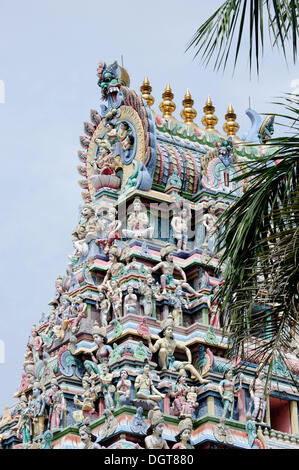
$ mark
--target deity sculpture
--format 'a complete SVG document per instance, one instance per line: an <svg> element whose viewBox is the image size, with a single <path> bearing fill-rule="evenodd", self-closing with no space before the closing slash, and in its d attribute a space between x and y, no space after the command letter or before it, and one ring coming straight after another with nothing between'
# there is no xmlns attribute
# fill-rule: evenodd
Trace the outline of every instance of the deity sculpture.
<svg viewBox="0 0 299 470"><path fill-rule="evenodd" d="M17 436L22 439L23 444L31 443L32 437L32 427L33 411L31 408L30 404L27 399L25 394L22 394L19 401L16 412L18 416L18 421L16 425L11 429L16 431Z"/></svg>
<svg viewBox="0 0 299 470"><path fill-rule="evenodd" d="M150 425L147 431L147 436L145 439L145 449L169 449L167 442L162 438L162 436L164 425L164 421L163 417L159 408L158 407L149 411L148 416L150 421Z"/></svg>
<svg viewBox="0 0 299 470"><path fill-rule="evenodd" d="M250 397L251 398L249 408L249 414L253 402L253 410L251 414L251 418L255 421L263 424L266 410L267 402L267 396L270 390L270 384L267 388L264 381L265 373L264 368L259 367L256 373L256 377L252 380L249 387Z"/></svg>
<svg viewBox="0 0 299 470"><path fill-rule="evenodd" d="M104 448L97 441L97 437L93 435L90 427L85 424L82 424L79 429L79 433L81 440L83 444L83 449L100 449Z"/></svg>
<svg viewBox="0 0 299 470"><path fill-rule="evenodd" d="M113 434L116 430L118 426L118 422L116 418L115 418L111 409L108 408L103 410L102 417L104 417L105 418L104 425L101 432L101 439L108 437Z"/></svg>
<svg viewBox="0 0 299 470"><path fill-rule="evenodd" d="M193 416L194 409L198 407L199 405L197 401L197 394L198 394L195 387L191 386L187 392L185 402L182 403L182 405L180 414L180 418L192 418Z"/></svg>
<svg viewBox="0 0 299 470"><path fill-rule="evenodd" d="M195 291L187 282L186 273L178 265L174 263L173 259L173 255L174 247L168 244L163 248L161 250L161 259L162 261L152 268L148 268L149 272L152 273L161 270L162 274L160 278L162 289L162 294L167 294L166 288L171 287L175 289L178 284L178 280L174 278L174 274L177 273L180 275L184 282L181 282L181 286L186 289L197 297L201 295Z"/></svg>
<svg viewBox="0 0 299 470"><path fill-rule="evenodd" d="M109 221L107 228L101 219L99 222L100 231L104 234L104 238L98 239L96 243L103 245L104 249L104 253L109 253L110 248L115 240L120 240L120 231L122 223L116 218L117 214L117 209L114 207L110 207L108 210L107 217Z"/></svg>
<svg viewBox="0 0 299 470"><path fill-rule="evenodd" d="M136 398L143 400L150 400L154 402L158 402L165 397L165 394L160 393L154 386L153 382L149 375L150 367L149 362L145 361L142 373L137 376L134 385L136 393Z"/></svg>
<svg viewBox="0 0 299 470"><path fill-rule="evenodd" d="M95 356L93 352L89 353L91 356L91 360L84 360L84 366L88 373L92 375L96 375L100 374L101 370L101 364L105 361L106 363L109 359L110 354L112 350L111 346L107 345L106 328L104 327L100 327L98 323L95 321L93 326L92 333L94 341L97 347Z"/></svg>
<svg viewBox="0 0 299 470"><path fill-rule="evenodd" d="M91 378L86 374L85 374L82 380L83 393L81 395L82 400L79 400L78 395L74 395L74 404L82 408L82 411L93 411L95 410L94 406L94 402L96 401L98 397L93 379Z"/></svg>
<svg viewBox="0 0 299 470"><path fill-rule="evenodd" d="M64 396L60 386L58 383L56 378L51 380L51 386L50 390L46 393L46 401L50 408L49 413L49 429L52 430L61 428L63 424L64 415L66 409Z"/></svg>
<svg viewBox="0 0 299 470"><path fill-rule="evenodd" d="M126 369L122 369L120 375L120 379L116 387L118 395L119 401L119 405L121 406L126 405L130 403L131 382L128 377L128 372Z"/></svg>
<svg viewBox="0 0 299 470"><path fill-rule="evenodd" d="M33 359L34 363L37 363L41 357L42 351L43 341L36 328L36 325L33 325L31 332L31 338L28 342L28 346L31 350L33 355Z"/></svg>
<svg viewBox="0 0 299 470"><path fill-rule="evenodd" d="M145 337L148 341L149 348L153 354L154 353L158 352L159 364L162 370L168 370L171 363L173 369L179 372L183 371L188 372L198 380L201 384L208 383L210 380L203 379L199 372L195 368L192 364L192 356L190 351L183 342L174 339L173 335L174 323L172 317L168 317L167 319L161 322L162 329L159 335L161 339L158 339L154 346L152 343L150 337ZM176 348L183 350L187 356L187 361L183 362L174 360L174 352Z"/></svg>
<svg viewBox="0 0 299 470"><path fill-rule="evenodd" d="M219 384L218 389L223 402L223 411L221 419L223 421L225 421L227 413L229 413L229 417L231 420L233 416L234 404L234 396L241 390L242 386L242 374L240 377L240 382L238 387L236 388L235 380L233 377L233 373L232 369L228 369L224 374L223 379Z"/></svg>
<svg viewBox="0 0 299 470"><path fill-rule="evenodd" d="M100 318L101 326L103 327L107 327L108 323L108 316L110 311L111 305L111 303L109 299L106 295L105 289L106 288L101 285L99 286L98 287L98 292L99 292L98 296L99 302L96 303L96 308L100 310Z"/></svg>
<svg viewBox="0 0 299 470"><path fill-rule="evenodd" d="M72 241L75 252L71 255L69 255L70 260L78 261L81 256L86 256L88 253L88 245L86 241L86 228L83 224L78 224L75 230L72 235L73 237Z"/></svg>
<svg viewBox="0 0 299 470"><path fill-rule="evenodd" d="M123 267L123 263L120 262L121 252L121 251L116 244L115 246L115 244L110 247L109 252L109 260L111 263L110 267L108 269L103 281L103 285L107 285L107 281L118 276L122 267Z"/></svg>
<svg viewBox="0 0 299 470"><path fill-rule="evenodd" d="M148 427L147 423L142 415L143 409L142 407L138 407L135 416L131 419L130 424L130 428L134 433L142 435L145 435L147 431Z"/></svg>
<svg viewBox="0 0 299 470"><path fill-rule="evenodd" d="M111 279L111 280L107 282L108 287L107 296L111 302L113 314L114 319L120 319L122 316L122 291L120 287L119 288L118 283L115 279Z"/></svg>
<svg viewBox="0 0 299 470"><path fill-rule="evenodd" d="M128 238L151 238L154 228L149 225L149 221L148 216L145 209L143 209L142 204L140 198L136 197L133 202L133 212L129 216L127 222L127 229L123 229L123 235Z"/></svg>
<svg viewBox="0 0 299 470"><path fill-rule="evenodd" d="M215 214L215 203L213 200L209 202L207 207L208 211L203 217L202 222L204 226L205 230L205 235L202 246L205 247L209 248L210 252L214 252L213 251L215 247L216 238L216 234L218 229L217 218Z"/></svg>
<svg viewBox="0 0 299 470"><path fill-rule="evenodd" d="M186 402L186 398L189 388L186 384L186 376L184 375L179 375L176 382L174 386L171 385L169 388L169 392L168 393L170 397L174 399L173 404L171 408L171 413L176 416L180 416L183 404Z"/></svg>
<svg viewBox="0 0 299 470"><path fill-rule="evenodd" d="M139 282L139 288L138 286L139 293L143 295L142 296L140 300L140 304L143 308L144 314L146 316L151 316L155 317L155 309L156 305L155 300L155 292L153 288L153 286L154 280L150 274L146 276L146 284L143 284Z"/></svg>
<svg viewBox="0 0 299 470"><path fill-rule="evenodd" d="M171 226L173 230L173 235L177 243L177 247L178 251L187 249L188 235L188 225L191 219L191 209L189 205L187 206L183 206L182 209L177 208L176 215L174 215L171 222Z"/></svg>
<svg viewBox="0 0 299 470"><path fill-rule="evenodd" d="M131 285L129 284L127 288L127 294L124 298L124 314L126 315L132 313L132 314L136 314L137 312L137 296L138 295L134 294L134 290L133 285Z"/></svg>
<svg viewBox="0 0 299 470"><path fill-rule="evenodd" d="M70 316L69 323L71 327L76 329L76 331L79 327L80 322L82 318L87 318L86 309L87 311L87 306L84 302L82 297L78 294L73 300L70 310Z"/></svg>
<svg viewBox="0 0 299 470"><path fill-rule="evenodd" d="M193 426L192 425L192 420L189 418L187 418L181 421L180 421L178 425L179 429L179 433L175 436L177 443L173 445L172 449L194 449L194 446L191 445L190 439Z"/></svg>
<svg viewBox="0 0 299 470"><path fill-rule="evenodd" d="M109 368L107 363L105 361L102 365L102 370L99 376L100 382L100 391L103 393L104 397L104 402L105 408L113 410L115 405L114 404L114 399L115 387L112 383L113 378L113 374L109 372Z"/></svg>
<svg viewBox="0 0 299 470"><path fill-rule="evenodd" d="M34 436L38 436L44 433L45 427L45 410L46 402L45 395L42 389L40 382L36 381L33 385L32 392L31 405L33 413Z"/></svg>

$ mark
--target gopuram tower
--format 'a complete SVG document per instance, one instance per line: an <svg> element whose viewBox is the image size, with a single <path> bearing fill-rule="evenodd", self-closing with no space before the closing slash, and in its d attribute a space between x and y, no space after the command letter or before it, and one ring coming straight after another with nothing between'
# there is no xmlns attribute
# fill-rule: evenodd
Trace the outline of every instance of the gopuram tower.
<svg viewBox="0 0 299 470"><path fill-rule="evenodd" d="M90 121L84 123L78 169L83 201L80 218L72 234L74 251L68 258L66 273L56 278L54 295L49 304L49 312L33 325L27 347L20 386L13 405L6 407L0 421L0 440L2 448L103 449L221 449L229 447L246 449L299 448L298 417L298 393L294 391L289 371L278 358L268 389L265 385L264 371L248 356L242 373L235 373L241 358L227 358L227 339L222 330L224 322L215 295L224 278L217 268L219 259L215 254L215 241L221 228L217 221L220 214L247 189L233 179L240 171L242 161L265 152L265 139L272 133L273 121L269 116L265 119L252 110L246 110L253 124L245 142L236 136L239 128L232 105L228 106L222 133L215 129L218 121L211 98L206 99L200 128L195 122L197 114L188 88L182 103L181 122L172 117L176 107L171 86L167 84L159 106L161 116L151 110L154 100L149 80L146 76L138 94L130 89L130 80L127 71L115 62L110 65L100 61L97 72L102 104L98 110L91 110ZM299 375L299 361L295 354L289 353L288 359L293 375ZM246 140L253 142L255 146L246 147Z"/></svg>

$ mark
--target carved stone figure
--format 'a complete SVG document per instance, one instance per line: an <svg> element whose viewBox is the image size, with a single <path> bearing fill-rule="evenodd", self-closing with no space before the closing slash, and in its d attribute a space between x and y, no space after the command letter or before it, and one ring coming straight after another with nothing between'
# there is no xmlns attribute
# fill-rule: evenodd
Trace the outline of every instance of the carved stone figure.
<svg viewBox="0 0 299 470"><path fill-rule="evenodd" d="M173 404L171 408L171 413L176 416L180 416L183 404L186 402L186 398L189 388L186 384L186 376L184 375L179 375L179 377L178 377L175 385L169 387L169 391L168 393L170 397L174 399Z"/></svg>
<svg viewBox="0 0 299 470"><path fill-rule="evenodd" d="M195 387L191 386L187 392L186 396L186 400L182 404L180 415L180 418L186 418L188 417L192 418L193 416L194 409L198 407L199 405L197 401L197 392Z"/></svg>
<svg viewBox="0 0 299 470"><path fill-rule="evenodd" d="M144 435L146 434L148 427L147 423L142 415L143 409L142 407L138 407L135 415L130 421L130 428L132 432L137 434Z"/></svg>
<svg viewBox="0 0 299 470"><path fill-rule="evenodd" d="M33 325L31 332L31 339L29 339L28 345L31 350L33 355L33 359L34 363L37 363L41 357L42 351L43 341L41 336L39 335L35 325Z"/></svg>
<svg viewBox="0 0 299 470"><path fill-rule="evenodd" d="M122 291L120 287L119 288L118 283L115 279L111 279L108 283L108 287L107 296L111 302L113 314L113 318L116 319L120 319L122 316Z"/></svg>
<svg viewBox="0 0 299 470"><path fill-rule="evenodd" d="M51 386L50 390L46 393L46 401L50 408L49 413L49 429L52 430L61 428L63 426L63 422L66 409L65 400L59 384L55 378L51 380Z"/></svg>
<svg viewBox="0 0 299 470"><path fill-rule="evenodd" d="M267 396L270 389L270 384L267 389L264 381L265 373L264 368L257 369L256 377L251 381L249 389L250 395L251 401L250 399L249 414L253 402L253 410L251 414L252 419L257 422L264 423L264 419L266 410L267 400Z"/></svg>
<svg viewBox="0 0 299 470"><path fill-rule="evenodd" d="M192 420L189 418L187 418L181 421L180 421L178 426L179 428L179 432L175 437L177 443L173 445L172 449L194 449L194 446L191 445L191 443L190 439L193 426L192 425Z"/></svg>
<svg viewBox="0 0 299 470"><path fill-rule="evenodd" d="M162 337L153 345L150 337L146 337L150 349L152 353L158 352L160 366L162 370L167 370L172 362L172 368L180 372L183 370L190 373L192 377L193 375L201 384L209 382L209 380L203 379L199 373L192 364L192 356L190 351L183 342L174 339L173 335L174 323L172 317L165 319L161 324L162 329L158 336ZM174 352L176 348L183 350L187 356L187 361L183 362L174 360Z"/></svg>
<svg viewBox="0 0 299 470"><path fill-rule="evenodd" d="M118 277L119 274L122 267L123 267L123 263L120 262L121 252L119 248L115 245L111 245L113 246L109 249L109 260L111 263L110 267L108 268L107 272L103 281L103 286L108 285L107 282L111 279Z"/></svg>
<svg viewBox="0 0 299 470"><path fill-rule="evenodd" d="M124 314L126 315L132 313L132 314L136 314L137 312L137 296L138 295L134 294L134 289L132 285L128 285L127 290L128 293L127 294L124 298Z"/></svg>
<svg viewBox="0 0 299 470"><path fill-rule="evenodd" d="M123 235L128 238L151 238L154 228L154 227L149 226L149 220L146 211L143 207L140 198L136 197L133 202L133 212L129 216L127 222L127 229L123 229Z"/></svg>
<svg viewBox="0 0 299 470"><path fill-rule="evenodd" d="M142 305L145 317L146 316L151 316L155 317L156 312L155 293L153 286L154 281L153 277L149 274L146 278L146 283L145 285L140 283L139 286L139 291L142 295L142 296L140 300L140 305Z"/></svg>
<svg viewBox="0 0 299 470"><path fill-rule="evenodd" d="M121 406L129 404L131 400L130 398L131 386L131 382L128 377L128 373L126 369L122 369L120 375L120 379L116 387L118 395L119 401L119 405Z"/></svg>
<svg viewBox="0 0 299 470"><path fill-rule="evenodd" d="M171 222L171 226L173 230L173 235L176 240L177 244L177 250L187 250L188 234L188 225L191 219L191 209L189 205L187 206L183 206L182 209L177 209L176 213L173 217Z"/></svg>
<svg viewBox="0 0 299 470"><path fill-rule="evenodd" d="M101 432L101 439L108 437L113 434L116 430L118 426L118 422L116 418L114 417L113 412L109 409L105 409L101 415L105 418L104 425Z"/></svg>
<svg viewBox="0 0 299 470"><path fill-rule="evenodd" d="M94 380L91 378L86 374L85 374L82 380L83 393L81 395L82 400L79 400L79 399L77 395L74 396L74 404L82 408L82 411L90 411L95 410L94 405L94 403L98 397L96 391Z"/></svg>
<svg viewBox="0 0 299 470"><path fill-rule="evenodd" d="M201 246L209 248L210 252L213 252L215 245L216 235L218 228L217 222L217 218L215 214L215 204L213 200L208 203L208 211L203 217L202 222L204 226L205 230L205 235L203 243L203 245Z"/></svg>
<svg viewBox="0 0 299 470"><path fill-rule="evenodd" d="M148 416L151 424L147 431L147 436L145 439L145 449L169 449L167 442L162 438L162 436L164 425L164 420L161 413L160 409L158 407L149 411Z"/></svg>
<svg viewBox="0 0 299 470"><path fill-rule="evenodd" d="M161 270L162 274L160 278L160 282L162 287L162 294L167 294L166 287L171 287L175 289L178 284L178 280L173 277L175 273L179 274L183 280L181 286L186 289L197 297L201 295L195 291L187 282L186 273L178 265L174 263L173 256L174 247L168 244L163 248L161 250L161 257L162 261L152 268L149 268L150 273L157 272L155 271Z"/></svg>
<svg viewBox="0 0 299 470"><path fill-rule="evenodd" d="M11 429L16 431L16 433L19 438L22 439L23 444L31 443L32 437L32 433L33 433L32 429L33 411L27 399L25 394L22 394L19 400L18 406L16 411L18 416L18 421L16 425Z"/></svg>
<svg viewBox="0 0 299 470"><path fill-rule="evenodd" d="M99 223L101 231L104 235L104 238L98 239L96 243L103 245L104 249L104 253L109 253L109 250L115 240L120 240L121 221L117 220L116 215L117 217L117 209L113 207L109 207L107 217L109 221L107 228L104 224L100 219Z"/></svg>
<svg viewBox="0 0 299 470"><path fill-rule="evenodd" d="M96 308L100 310L101 327L107 327L108 323L109 314L111 306L111 302L110 301L106 296L105 288L101 285L98 288L99 293L98 297L98 301L96 305Z"/></svg>
<svg viewBox="0 0 299 470"><path fill-rule="evenodd" d="M97 439L96 436L93 435L90 427L84 424L79 428L79 433L81 440L83 444L83 449L99 449L106 448L101 446L97 441L96 443Z"/></svg>
<svg viewBox="0 0 299 470"><path fill-rule="evenodd" d="M84 366L88 373L94 375L100 374L101 368L101 363L106 362L109 360L110 353L112 352L111 346L107 345L106 328L104 327L100 327L98 323L94 321L92 332L93 338L96 344L97 348L95 354L92 352L90 353L91 357L91 360L84 360Z"/></svg>
<svg viewBox="0 0 299 470"><path fill-rule="evenodd" d="M234 396L241 390L242 386L242 376L240 376L240 381L238 389L236 387L232 369L228 369L224 374L223 380L219 384L218 389L223 402L223 407L222 420L224 421L228 412L231 420L233 416L234 402Z"/></svg>
<svg viewBox="0 0 299 470"><path fill-rule="evenodd" d="M154 386L149 374L150 370L149 364L145 360L145 364L143 368L143 372L137 376L134 385L136 393L136 398L143 400L149 400L155 402L159 401L166 396L159 392Z"/></svg>
<svg viewBox="0 0 299 470"><path fill-rule="evenodd" d="M33 385L32 391L31 408L32 406L33 415L34 435L37 436L42 435L45 429L45 412L46 400L40 382L36 381Z"/></svg>
<svg viewBox="0 0 299 470"><path fill-rule="evenodd" d="M99 376L100 380L100 385L101 383L100 390L104 396L104 404L105 408L113 410L115 405L114 403L114 399L115 387L112 383L113 377L112 373L110 373L109 369L108 364L104 362L102 365L102 371Z"/></svg>

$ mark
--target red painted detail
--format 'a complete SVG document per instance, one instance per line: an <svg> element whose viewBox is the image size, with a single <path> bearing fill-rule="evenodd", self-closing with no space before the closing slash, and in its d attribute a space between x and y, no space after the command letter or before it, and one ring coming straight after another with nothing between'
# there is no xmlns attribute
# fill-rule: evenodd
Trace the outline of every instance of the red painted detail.
<svg viewBox="0 0 299 470"><path fill-rule="evenodd" d="M172 151L176 159L178 172L178 175L180 178L181 174L181 166L178 153L176 149L174 148L176 147L170 147L170 148Z"/></svg>
<svg viewBox="0 0 299 470"><path fill-rule="evenodd" d="M198 180L199 175L198 174L196 163L196 161L194 157L189 151L185 151L185 152L191 159L193 163L194 171L193 191L191 192L195 193L196 191Z"/></svg>
<svg viewBox="0 0 299 470"><path fill-rule="evenodd" d="M159 145L157 145L157 150L159 154L160 158L160 171L158 180L158 184L160 184L161 183L164 169L164 160L162 152Z"/></svg>
<svg viewBox="0 0 299 470"><path fill-rule="evenodd" d="M272 429L286 433L292 433L291 426L290 405L289 401L273 397L270 397L270 415L271 427Z"/></svg>
<svg viewBox="0 0 299 470"><path fill-rule="evenodd" d="M239 392L237 396L238 398L239 419L239 421L244 422L246 422L246 415L245 396L245 390L242 388Z"/></svg>

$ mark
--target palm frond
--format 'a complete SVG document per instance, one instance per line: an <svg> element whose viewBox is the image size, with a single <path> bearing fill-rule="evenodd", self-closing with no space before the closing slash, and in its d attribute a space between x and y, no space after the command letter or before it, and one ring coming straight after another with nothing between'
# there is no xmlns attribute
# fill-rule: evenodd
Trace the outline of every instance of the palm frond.
<svg viewBox="0 0 299 470"><path fill-rule="evenodd" d="M251 72L254 55L257 73L259 73L260 59L264 49L264 32L266 27L269 31L271 44L282 50L286 59L286 44L291 41L294 64L297 56L299 4L298 0L226 0L197 30L187 46L187 50L194 47L195 53L194 58L200 56L203 64L208 65L214 59L214 69L218 70L225 67L232 51L232 45L235 41L234 64L235 69L239 57L241 44L245 35L246 23L249 34L249 64ZM265 18L269 19L265 25Z"/></svg>
<svg viewBox="0 0 299 470"><path fill-rule="evenodd" d="M299 282L298 263L299 231L298 227L299 211L299 194L298 181L299 159L299 95L287 95L283 103L287 114L280 114L292 124L294 135L274 138L267 142L269 150L266 155L243 163L243 173L236 177L238 181L249 180L250 186L240 199L224 212L219 221L223 229L219 237L218 248L222 254L220 260L220 268L224 273L225 283L218 293L225 331L228 335L229 346L232 353L242 350L244 355L250 344L251 354L255 353L258 360L270 364L278 354L284 355L294 340L299 334L298 309L298 290Z"/></svg>

